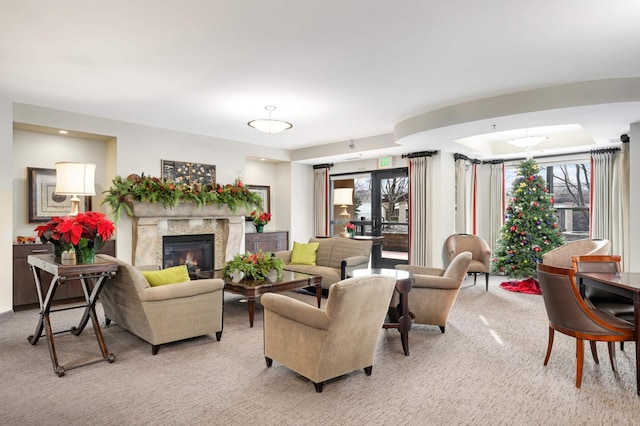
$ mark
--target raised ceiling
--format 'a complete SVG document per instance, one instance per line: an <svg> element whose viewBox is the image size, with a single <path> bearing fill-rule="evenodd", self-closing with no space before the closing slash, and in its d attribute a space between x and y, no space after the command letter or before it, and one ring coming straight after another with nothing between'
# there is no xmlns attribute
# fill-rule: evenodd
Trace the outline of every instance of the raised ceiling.
<svg viewBox="0 0 640 426"><path fill-rule="evenodd" d="M587 148L609 143L628 131L630 122L640 121L640 97L631 101L568 105L552 113L520 108L465 123L420 127L406 136L403 125L428 114L485 99L582 82L640 77L640 3L636 0L579 0L523 2L462 0L451 2L424 0L373 2L369 0L332 0L309 2L284 0L252 1L193 0L189 1L87 1L63 0L52 2L26 0L5 3L0 19L0 93L17 102L304 152L305 148L389 135L398 152L435 146L485 157L501 155L493 133L552 125L580 125L582 132L566 134L573 150L579 137ZM246 125L249 120L266 117L264 106L276 105L275 118L293 122L293 129L274 135L262 134ZM489 139L465 145L453 141L488 133ZM394 152L392 146L368 153Z"/></svg>

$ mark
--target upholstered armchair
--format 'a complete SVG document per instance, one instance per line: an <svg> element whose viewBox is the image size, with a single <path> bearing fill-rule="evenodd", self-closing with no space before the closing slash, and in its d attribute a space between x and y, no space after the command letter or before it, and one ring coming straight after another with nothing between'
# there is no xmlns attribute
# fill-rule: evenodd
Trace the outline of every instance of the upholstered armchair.
<svg viewBox="0 0 640 426"><path fill-rule="evenodd" d="M563 268L573 268L572 256L591 255L604 255L609 254L611 243L607 240L580 239L582 240L571 241L553 249L542 255L542 263L546 265Z"/></svg>
<svg viewBox="0 0 640 426"><path fill-rule="evenodd" d="M267 367L271 367L274 360L312 381L317 392L322 392L324 381L364 368L366 375L371 375L375 350L395 284L395 278L375 275L361 277L347 279L331 285L324 310L281 294L269 293L262 296L261 301L264 308L264 351Z"/></svg>
<svg viewBox="0 0 640 426"><path fill-rule="evenodd" d="M443 263L445 269L449 264L459 253L466 252L471 252L472 256L471 262L468 269L468 273L474 275L474 286L476 283L478 273L485 273L486 289L488 291L490 264L491 250L488 244L479 236L470 234L452 234L446 239L444 244Z"/></svg>
<svg viewBox="0 0 640 426"><path fill-rule="evenodd" d="M454 304L460 289L461 285L465 278L472 259L472 252L463 252L454 257L447 269L436 268L413 265L396 265L396 269L406 270L412 273L414 278L414 283L408 298L409 311L415 316L415 323L437 325L444 334L448 316ZM394 294L391 306L396 306L398 297Z"/></svg>
<svg viewBox="0 0 640 426"><path fill-rule="evenodd" d="M223 292L224 282L220 279L206 279L151 287L142 272L127 262L105 255L97 255L118 263L118 272L104 287L100 295L107 325L114 322L152 345L152 354L157 355L159 345L215 332L218 342L222 334Z"/></svg>

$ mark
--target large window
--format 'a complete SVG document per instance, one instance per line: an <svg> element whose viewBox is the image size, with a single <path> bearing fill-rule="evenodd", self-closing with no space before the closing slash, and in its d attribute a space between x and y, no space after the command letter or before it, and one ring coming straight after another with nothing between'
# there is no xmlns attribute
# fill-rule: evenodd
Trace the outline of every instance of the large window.
<svg viewBox="0 0 640 426"><path fill-rule="evenodd" d="M549 192L553 195L559 218L559 223L565 240L570 241L590 237L590 161L586 159L564 163L539 163L541 175L546 179ZM517 165L505 165L505 188L507 197L511 197L512 185L516 175Z"/></svg>

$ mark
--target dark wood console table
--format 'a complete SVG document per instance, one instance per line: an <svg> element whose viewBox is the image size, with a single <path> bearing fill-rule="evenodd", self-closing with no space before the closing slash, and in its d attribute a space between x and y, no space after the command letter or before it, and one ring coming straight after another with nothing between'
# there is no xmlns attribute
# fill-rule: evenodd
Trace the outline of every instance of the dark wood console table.
<svg viewBox="0 0 640 426"><path fill-rule="evenodd" d="M95 304L106 280L114 276L118 268L118 264L97 257L93 264L79 264L67 265L61 264L59 258L55 258L53 254L45 255L29 255L27 261L33 273L40 306L40 316L34 334L29 336L28 340L32 345L36 344L44 331L47 341L54 372L60 377L68 370L101 361L107 361L111 363L115 360L115 356L108 352L95 311ZM90 319L91 320L101 352L102 358L80 364L66 367L58 363L54 342L54 335L66 332L70 332L77 336L81 334ZM74 280L80 281L85 300L84 304L52 309L51 307L57 289L68 282ZM85 309L78 326L68 330L53 332L49 313L80 308ZM41 277L42 270L54 276L53 277L45 295Z"/></svg>

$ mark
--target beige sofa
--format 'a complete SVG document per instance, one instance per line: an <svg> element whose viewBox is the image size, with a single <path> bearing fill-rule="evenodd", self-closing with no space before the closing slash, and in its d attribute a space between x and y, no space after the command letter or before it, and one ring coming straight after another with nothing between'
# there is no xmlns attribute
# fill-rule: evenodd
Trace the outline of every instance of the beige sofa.
<svg viewBox="0 0 640 426"><path fill-rule="evenodd" d="M219 342L223 328L222 316L223 310L223 292L224 282L220 279L206 279L151 287L140 270L125 262L107 255L97 255L118 263L118 270L115 276L106 283L100 295L107 326L112 321L151 344L153 355L157 354L160 345L206 334L215 333Z"/></svg>
<svg viewBox="0 0 640 426"><path fill-rule="evenodd" d="M322 275L323 279L322 288L327 290L333 284L346 278L349 271L356 269L368 268L372 245L372 241L363 241L340 237L334 238L311 238L308 242L316 242L320 244L316 253L316 265L294 265L290 264L291 258L291 250L287 251L274 252L276 256L284 261L284 269L297 272L313 275Z"/></svg>

